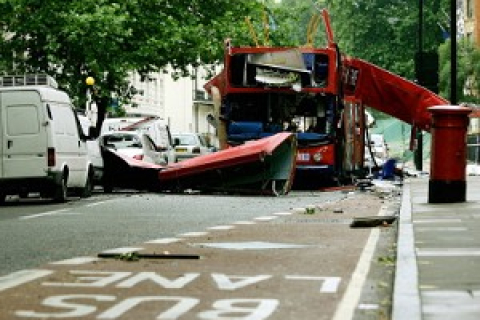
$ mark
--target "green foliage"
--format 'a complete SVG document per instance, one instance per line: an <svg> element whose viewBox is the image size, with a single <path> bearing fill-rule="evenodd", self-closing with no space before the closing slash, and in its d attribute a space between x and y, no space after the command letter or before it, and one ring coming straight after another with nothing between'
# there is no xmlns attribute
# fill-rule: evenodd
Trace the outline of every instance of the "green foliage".
<svg viewBox="0 0 480 320"><path fill-rule="evenodd" d="M325 1L309 1L283 0L282 2L268 5L268 7L275 20L276 30L272 34L272 44L282 46L298 46L305 45L307 41L307 30L313 16L319 13L319 9L325 8ZM315 33L314 44L321 47L326 45L326 38L323 23L319 23Z"/></svg>
<svg viewBox="0 0 480 320"><path fill-rule="evenodd" d="M414 57L419 48L419 0L383 0L361 1L330 0L330 8L336 37L340 47L346 54L363 59L410 80L415 80L414 69ZM437 24L444 16L442 9L447 8L440 5L449 3L445 0L436 0L432 1L424 1L423 30L423 40L422 49L426 51L435 50L441 42L441 30Z"/></svg>
<svg viewBox="0 0 480 320"><path fill-rule="evenodd" d="M277 4L267 1L268 6L275 17L278 27L272 37L277 45L305 45L308 25L311 17L325 7L329 12L335 39L341 51L348 55L363 59L410 80L415 80L414 67L414 57L419 48L418 38L419 28L419 0L376 0L364 1L330 0L317 1L313 0L284 0ZM441 42L441 30L438 23L444 24L445 18L445 12L449 12L449 0L444 0L424 1L423 16L423 40L422 49L426 51L436 50ZM325 46L325 31L321 22L316 33L315 46Z"/></svg>
<svg viewBox="0 0 480 320"><path fill-rule="evenodd" d="M162 71L168 65L172 66L179 74L188 75L188 67L218 62L223 56L223 40L228 37L247 39L248 31L242 18L262 11L262 6L255 0L232 1L226 0L192 0L188 1L156 0L75 0L68 1L45 0L5 0L0 3L0 27L7 36L0 38L0 65L4 73L34 73L45 72L55 77L61 86L79 101L77 105L83 105L86 87L84 82L87 76L95 77L96 101L100 108L106 110L113 92L121 96L126 90L126 77L129 71L137 71L145 78L149 72Z"/></svg>
<svg viewBox="0 0 480 320"><path fill-rule="evenodd" d="M469 102L477 104L480 103L480 51L472 42L467 39L463 39L457 42L457 78L456 97L459 102ZM439 49L440 69L440 94L446 98L450 97L451 89L451 41L450 40L442 44Z"/></svg>

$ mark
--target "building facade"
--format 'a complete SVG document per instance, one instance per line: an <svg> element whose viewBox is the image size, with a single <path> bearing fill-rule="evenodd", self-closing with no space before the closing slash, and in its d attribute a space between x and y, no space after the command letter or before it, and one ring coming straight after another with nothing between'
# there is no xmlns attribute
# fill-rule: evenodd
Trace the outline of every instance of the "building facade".
<svg viewBox="0 0 480 320"><path fill-rule="evenodd" d="M172 132L192 132L204 134L208 137L214 134L214 128L207 121L207 115L213 113L213 105L211 100L203 88L203 86L208 80L208 74L202 67L192 71L192 77L182 77L176 80L173 79L171 72L163 73L152 73L149 80L142 81L141 77L137 73L132 73L129 77L130 87L134 89L133 93L132 104L125 106L126 111L129 116L156 116L164 119L168 122Z"/></svg>

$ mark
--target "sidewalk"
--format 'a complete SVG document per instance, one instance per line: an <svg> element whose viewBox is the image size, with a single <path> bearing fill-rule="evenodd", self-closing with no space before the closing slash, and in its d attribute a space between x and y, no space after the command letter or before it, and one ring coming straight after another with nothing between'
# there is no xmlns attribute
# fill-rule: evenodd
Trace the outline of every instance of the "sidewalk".
<svg viewBox="0 0 480 320"><path fill-rule="evenodd" d="M398 231L397 258L392 316L392 320L443 320L447 319L464 320L480 319L480 176L467 176L467 202L447 204L428 204L428 177L405 179Z"/></svg>

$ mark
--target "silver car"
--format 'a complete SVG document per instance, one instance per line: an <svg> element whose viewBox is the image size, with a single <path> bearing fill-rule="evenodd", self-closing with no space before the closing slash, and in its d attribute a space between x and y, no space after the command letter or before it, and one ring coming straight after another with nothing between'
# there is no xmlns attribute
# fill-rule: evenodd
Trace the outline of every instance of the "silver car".
<svg viewBox="0 0 480 320"><path fill-rule="evenodd" d="M131 158L149 163L160 165L167 165L167 159L166 154L157 148L151 137L147 134L135 131L112 131L104 134L100 136L99 141L100 145L116 152L120 154Z"/></svg>
<svg viewBox="0 0 480 320"><path fill-rule="evenodd" d="M177 133L172 135L174 141L176 162L180 161L211 153L215 150L208 145L205 139L202 135L195 133Z"/></svg>

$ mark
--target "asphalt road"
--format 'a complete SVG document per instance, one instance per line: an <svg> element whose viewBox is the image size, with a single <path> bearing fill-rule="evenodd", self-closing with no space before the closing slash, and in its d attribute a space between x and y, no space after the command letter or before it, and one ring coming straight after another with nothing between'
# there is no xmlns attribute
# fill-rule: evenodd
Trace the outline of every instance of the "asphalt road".
<svg viewBox="0 0 480 320"><path fill-rule="evenodd" d="M129 192L118 192L107 196L101 192L88 199L74 199L64 204L53 204L48 201L36 199L12 200L0 208L0 276L23 269L36 267L41 264L86 255L95 255L99 252L112 248L133 245L152 239L170 237L183 233L199 231L212 226L231 223L240 220L245 220L279 211L284 211L314 203L331 202L346 197L344 192L292 192L288 195L280 197L180 194L160 194Z"/></svg>
<svg viewBox="0 0 480 320"><path fill-rule="evenodd" d="M60 205L32 199L10 202L0 209L0 232L2 236L2 253L0 281L0 319L26 318L57 319L146 319L242 319L261 320L268 319L343 320L390 319L395 233L394 227L366 228L349 228L353 217L363 217L394 212L397 208L395 197L383 200L383 196L367 192L339 192L295 192L283 197L258 197L185 194L116 193L112 195L96 194L93 198L76 200ZM96 254L110 249L153 256L185 253L198 256L198 260L141 258L131 261L124 255L116 259L97 259ZM305 207L314 204L314 214L306 214Z"/></svg>

